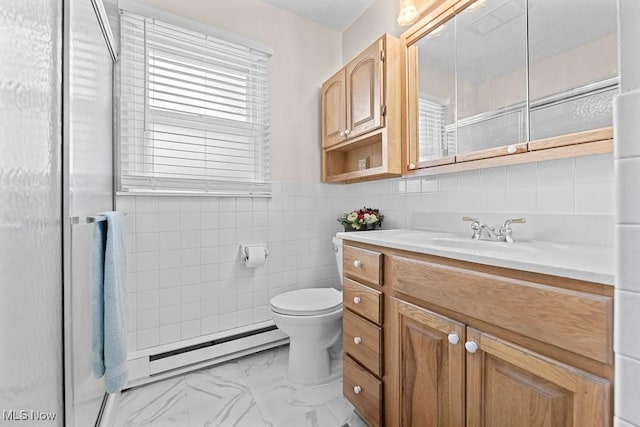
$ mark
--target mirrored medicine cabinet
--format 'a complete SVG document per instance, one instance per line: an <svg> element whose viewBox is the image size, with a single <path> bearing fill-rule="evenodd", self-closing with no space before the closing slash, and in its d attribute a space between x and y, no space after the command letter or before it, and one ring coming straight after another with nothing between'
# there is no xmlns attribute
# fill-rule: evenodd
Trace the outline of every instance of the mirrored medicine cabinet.
<svg viewBox="0 0 640 427"><path fill-rule="evenodd" d="M445 0L403 35L407 58L407 173L428 174L587 154L611 151L612 98L618 92L616 0Z"/></svg>

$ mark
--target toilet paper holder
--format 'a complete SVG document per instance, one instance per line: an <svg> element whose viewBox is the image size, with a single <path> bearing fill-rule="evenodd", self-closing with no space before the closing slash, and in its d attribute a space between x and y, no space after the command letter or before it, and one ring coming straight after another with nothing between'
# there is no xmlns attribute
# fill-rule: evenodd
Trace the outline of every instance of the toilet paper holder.
<svg viewBox="0 0 640 427"><path fill-rule="evenodd" d="M264 248L265 257L265 261L267 260L269 256L269 252L267 248L266 244L242 244L244 245L240 245L241 256L241 260L244 264L248 261L249 255L249 248L260 247Z"/></svg>

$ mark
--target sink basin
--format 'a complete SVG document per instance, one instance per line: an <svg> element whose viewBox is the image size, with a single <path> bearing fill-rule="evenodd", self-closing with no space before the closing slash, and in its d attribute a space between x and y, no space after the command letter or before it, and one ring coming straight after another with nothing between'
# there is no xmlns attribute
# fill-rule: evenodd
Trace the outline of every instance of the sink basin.
<svg viewBox="0 0 640 427"><path fill-rule="evenodd" d="M455 249L468 250L490 251L492 252L496 251L501 252L509 251L526 252L538 252L538 248L526 245L519 245L515 243L498 242L482 240L474 240L470 238L450 237L433 237L430 241L432 245Z"/></svg>
<svg viewBox="0 0 640 427"><path fill-rule="evenodd" d="M482 240L475 240L468 236L442 232L415 230L417 231L400 233L393 236L399 241L403 241L425 246L436 247L453 250L493 253L502 253L506 252L519 253L523 254L540 252L540 248L532 242L519 242L511 243Z"/></svg>

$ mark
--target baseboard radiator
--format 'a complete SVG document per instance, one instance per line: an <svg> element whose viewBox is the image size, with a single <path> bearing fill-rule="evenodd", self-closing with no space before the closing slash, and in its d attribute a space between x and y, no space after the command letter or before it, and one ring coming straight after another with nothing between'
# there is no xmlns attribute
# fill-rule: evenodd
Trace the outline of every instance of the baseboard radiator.
<svg viewBox="0 0 640 427"><path fill-rule="evenodd" d="M289 343L288 337L283 333L271 322L266 322L251 328L240 328L204 338L201 342L188 341L182 347L170 346L158 347L147 352L138 352L131 354L128 361L129 375L128 389L134 387L216 364Z"/></svg>

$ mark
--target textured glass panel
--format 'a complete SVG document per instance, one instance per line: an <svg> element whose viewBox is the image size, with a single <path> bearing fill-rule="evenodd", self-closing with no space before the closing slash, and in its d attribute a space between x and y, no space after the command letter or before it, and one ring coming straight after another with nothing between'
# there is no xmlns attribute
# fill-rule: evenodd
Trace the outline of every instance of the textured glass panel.
<svg viewBox="0 0 640 427"><path fill-rule="evenodd" d="M69 215L83 217L112 209L112 60L91 1L69 2L69 31L66 38L69 65L66 80L68 97L64 101L68 107L65 125L69 131L64 143L69 152ZM65 254L70 255L70 266L65 275L65 333L67 377L66 425L70 427L94 426L105 393L103 380L94 378L91 359L92 321L92 274L91 249L93 224L81 224L71 226L70 238L65 240Z"/></svg>
<svg viewBox="0 0 640 427"><path fill-rule="evenodd" d="M614 96L618 94L618 87L598 92L590 92L574 98L568 98L555 103L539 107L531 106L530 113L531 139L533 140L605 127L612 126L612 101Z"/></svg>
<svg viewBox="0 0 640 427"><path fill-rule="evenodd" d="M487 148L486 141L492 141L492 146L501 146L508 145L516 141L524 141L525 139L523 120L524 116L524 108L519 108L512 111L505 112L500 114L492 114L482 117L475 117L474 120L469 120L458 122L457 133L458 131L458 148L461 153L476 151Z"/></svg>
<svg viewBox="0 0 640 427"><path fill-rule="evenodd" d="M0 120L0 301L0 400L3 410L52 411L57 419L41 424L62 426L62 295L61 272L61 176L60 167L61 133L60 117L61 111L61 2L53 0L0 0ZM33 421L20 424L34 425Z"/></svg>
<svg viewBox="0 0 640 427"><path fill-rule="evenodd" d="M531 112L530 116L531 140L603 127L612 125L611 101L617 86L617 25L615 0L529 0L529 47ZM608 92L603 89L613 89Z"/></svg>

